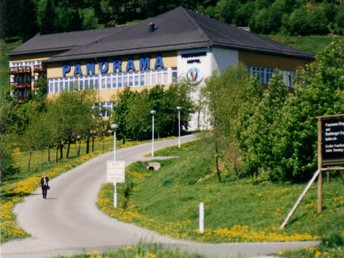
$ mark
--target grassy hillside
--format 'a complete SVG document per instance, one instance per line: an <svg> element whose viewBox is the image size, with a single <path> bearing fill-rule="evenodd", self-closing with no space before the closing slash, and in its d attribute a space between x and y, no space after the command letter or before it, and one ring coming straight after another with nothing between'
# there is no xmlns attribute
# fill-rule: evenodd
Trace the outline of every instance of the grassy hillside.
<svg viewBox="0 0 344 258"><path fill-rule="evenodd" d="M20 42L8 43L6 43L2 40L0 40L0 47L1 51L0 62L0 86L7 85L8 85L9 80L8 73L8 62L7 53L9 52L19 45L20 45Z"/></svg>
<svg viewBox="0 0 344 258"><path fill-rule="evenodd" d="M320 36L316 35L312 36L289 36L275 35L271 35L268 37L274 40L288 45L304 51L316 54L317 53L334 40L334 39L339 37L344 38L343 36Z"/></svg>
<svg viewBox="0 0 344 258"><path fill-rule="evenodd" d="M213 242L262 241L290 241L318 239L344 231L344 175L339 176L328 184L324 184L324 212L317 215L317 190L314 184L287 227L283 230L278 230L281 224L305 186L305 184L294 185L284 184L277 184L257 179L251 179L239 181L232 181L230 174L225 173L223 182L219 183L215 175L211 151L203 142L199 142L184 145L182 149L174 148L167 151L158 152L158 155L168 155L179 156L179 158L161 161L162 168L157 171L146 170L141 163L133 164L127 171L126 184L119 185L120 196L119 203L122 208L116 210L112 208L112 184L105 185L99 196L99 206L105 212L124 221L129 221L173 237L192 239L199 241ZM205 234L198 234L198 204L203 201L205 205Z"/></svg>
<svg viewBox="0 0 344 258"><path fill-rule="evenodd" d="M336 255L331 257L344 257L344 248L341 242L344 238L344 174L335 175L330 182L323 185L324 206L321 214L317 214L317 185L313 185L284 230L278 229L307 183L301 184L273 183L257 178L233 181L229 172L223 173L224 181L219 183L215 174L214 163L212 152L203 141L183 145L182 149L174 148L157 152L159 156L166 155L179 156L175 159L160 161L162 168L157 171L146 170L142 163L133 164L126 171L126 183L118 186L118 202L119 208L113 209L113 184L104 185L99 195L98 207L104 212L123 221L134 223L168 236L205 242L259 242L282 241L299 241L321 239L338 239L339 247L316 249L308 250L305 257L314 257L314 251L327 253L331 252ZM205 208L205 234L199 234L198 227L198 207L200 202L204 202ZM294 256L289 253L288 257Z"/></svg>

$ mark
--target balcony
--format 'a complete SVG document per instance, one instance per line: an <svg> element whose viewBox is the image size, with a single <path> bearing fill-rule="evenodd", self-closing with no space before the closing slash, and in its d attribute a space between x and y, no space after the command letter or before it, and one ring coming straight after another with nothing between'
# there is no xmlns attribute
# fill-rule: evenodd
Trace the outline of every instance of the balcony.
<svg viewBox="0 0 344 258"><path fill-rule="evenodd" d="M42 65L34 65L34 72L37 73L46 72L46 67L45 67Z"/></svg>
<svg viewBox="0 0 344 258"><path fill-rule="evenodd" d="M17 74L18 72L18 67L10 67L9 70L9 74Z"/></svg>
<svg viewBox="0 0 344 258"><path fill-rule="evenodd" d="M10 82L11 87L13 87L17 89L31 89L31 82Z"/></svg>
<svg viewBox="0 0 344 258"><path fill-rule="evenodd" d="M9 74L15 74L26 73L30 73L31 75L31 67L29 66L21 66L17 67L10 67L9 70Z"/></svg>

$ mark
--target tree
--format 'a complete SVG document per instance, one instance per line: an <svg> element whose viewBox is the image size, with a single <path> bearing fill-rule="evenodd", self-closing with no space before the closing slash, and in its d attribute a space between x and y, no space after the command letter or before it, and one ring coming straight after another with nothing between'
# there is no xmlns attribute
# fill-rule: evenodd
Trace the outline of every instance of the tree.
<svg viewBox="0 0 344 258"><path fill-rule="evenodd" d="M135 94L135 93L128 88L125 88L123 92L121 92L113 102L114 104L113 118L113 122L118 124L121 129L120 131L119 129L117 134L118 138L123 140L124 144L127 138L131 139L130 130L126 122L126 118L129 111L129 106L132 101L133 101Z"/></svg>
<svg viewBox="0 0 344 258"><path fill-rule="evenodd" d="M232 161L238 157L236 149L238 145L236 138L237 129L240 123L238 116L243 112L249 112L249 107L252 108L257 102L261 93L260 87L257 80L249 76L246 70L242 66L238 66L227 69L223 74L216 74L206 81L206 86L202 93L208 101L206 104L211 115L212 132L210 137L210 141L213 146L216 170L219 182L221 179L220 167L230 166L232 164L236 164L236 160ZM220 161L222 161L223 165L220 165ZM223 159L228 157L228 160Z"/></svg>
<svg viewBox="0 0 344 258"><path fill-rule="evenodd" d="M95 101L95 95L93 91L82 91L78 92L62 92L57 98L50 101L47 106L48 111L48 115L51 119L51 126L54 131L53 135L55 136L56 150L60 152L59 157L56 152L56 159L62 159L63 155L63 150L64 144L67 144L66 158L70 157L69 156L70 144L75 143L78 138L85 139L87 144L86 153L89 153L89 143L92 133L91 131L95 131L97 123L96 124L97 110L93 108L93 104Z"/></svg>
<svg viewBox="0 0 344 258"><path fill-rule="evenodd" d="M216 8L217 12L220 19L226 21L224 22L230 23L230 24L234 22L236 12L238 9L240 4L239 0L221 0L217 2Z"/></svg>
<svg viewBox="0 0 344 258"><path fill-rule="evenodd" d="M3 0L1 1L0 18L1 34L1 38L7 39L10 38L18 36L18 30L20 27L20 18L18 10L20 7L20 0Z"/></svg>
<svg viewBox="0 0 344 258"><path fill-rule="evenodd" d="M181 124L186 130L188 127L188 122L190 114L193 110L193 106L189 94L190 87L186 84L181 83L177 83L166 89L162 86L156 86L150 90L144 90L140 92L132 91L128 88L118 95L117 99L114 100L113 122L119 124L118 137L124 141L127 139L147 139L150 137L151 129L151 116L150 112L153 108L156 112L155 130L160 136L164 136L176 135L178 127L177 114L176 106L181 106Z"/></svg>
<svg viewBox="0 0 344 258"><path fill-rule="evenodd" d="M149 98L149 94L147 89L139 93L136 92L134 96L128 106L128 111L126 119L127 126L130 134L138 140L148 139L151 131L151 118L150 112L153 108L153 103Z"/></svg>
<svg viewBox="0 0 344 258"><path fill-rule="evenodd" d="M307 7L303 6L294 10L288 18L284 19L283 29L285 33L288 33L292 35L302 35L323 34L330 32L328 26L330 23L326 14L326 10L321 7Z"/></svg>
<svg viewBox="0 0 344 258"><path fill-rule="evenodd" d="M247 175L259 175L266 174L270 179L275 180L278 178L271 172L271 166L274 165L273 144L274 136L275 132L273 126L276 120L282 116L281 109L282 109L287 98L288 90L286 86L283 83L278 72L273 75L273 76L269 83L267 88L264 92L263 96L258 105L254 107L255 109L249 118L246 116L241 119L248 122L243 123L244 127L237 128L240 141L240 147L244 164L244 173Z"/></svg>
<svg viewBox="0 0 344 258"><path fill-rule="evenodd" d="M56 15L55 8L53 4L53 0L47 0L45 5L43 9L42 15L40 18L40 30L41 34L45 34L54 33L56 32Z"/></svg>
<svg viewBox="0 0 344 258"><path fill-rule="evenodd" d="M32 37L37 33L38 33L39 29L37 21L36 9L35 5L32 0L26 0L21 2L19 14L20 19L19 26L19 31L18 33L22 41L26 41Z"/></svg>
<svg viewBox="0 0 344 258"><path fill-rule="evenodd" d="M291 180L296 181L309 179L316 169L317 163L317 124L315 117L325 115L344 114L344 80L342 75L344 74L344 40L336 40L320 53L317 56L315 62L298 72L295 85L295 94L287 100L286 104L281 111L283 116L276 120L273 126L276 134L273 141L274 163L273 169L275 174L278 175L280 180Z"/></svg>

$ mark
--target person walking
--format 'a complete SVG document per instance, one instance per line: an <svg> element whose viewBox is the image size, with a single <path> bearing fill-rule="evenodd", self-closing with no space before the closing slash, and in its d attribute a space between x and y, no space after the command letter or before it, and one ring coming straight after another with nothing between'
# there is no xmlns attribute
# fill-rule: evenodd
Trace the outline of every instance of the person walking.
<svg viewBox="0 0 344 258"><path fill-rule="evenodd" d="M42 191L43 198L46 199L47 195L47 191L50 189L49 184L49 179L46 175L45 172L42 177L40 182Z"/></svg>

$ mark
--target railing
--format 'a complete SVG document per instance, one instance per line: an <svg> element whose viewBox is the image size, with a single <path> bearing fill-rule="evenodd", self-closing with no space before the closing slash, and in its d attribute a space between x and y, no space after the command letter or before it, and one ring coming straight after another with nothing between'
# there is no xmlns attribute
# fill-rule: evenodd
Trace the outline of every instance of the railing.
<svg viewBox="0 0 344 258"><path fill-rule="evenodd" d="M14 74L18 73L18 67L10 67L9 70L9 74Z"/></svg>
<svg viewBox="0 0 344 258"><path fill-rule="evenodd" d="M34 72L37 73L42 72L46 72L46 67L45 67L42 65L34 65Z"/></svg>
<svg viewBox="0 0 344 258"><path fill-rule="evenodd" d="M9 73L11 74L26 73L31 73L31 67L29 66L20 66L18 67L10 67L9 69Z"/></svg>
<svg viewBox="0 0 344 258"><path fill-rule="evenodd" d="M10 85L15 88L19 89L19 88L23 89L24 88L31 89L31 82L10 82Z"/></svg>

